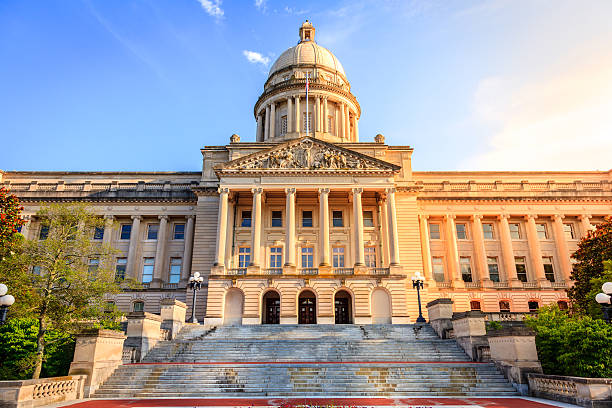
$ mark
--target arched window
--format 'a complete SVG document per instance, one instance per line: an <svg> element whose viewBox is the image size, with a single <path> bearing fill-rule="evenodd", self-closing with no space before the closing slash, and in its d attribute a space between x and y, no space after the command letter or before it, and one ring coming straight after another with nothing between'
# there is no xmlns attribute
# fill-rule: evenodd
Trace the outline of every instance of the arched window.
<svg viewBox="0 0 612 408"><path fill-rule="evenodd" d="M568 302L566 301L558 301L557 304L560 310L568 310Z"/></svg>
<svg viewBox="0 0 612 408"><path fill-rule="evenodd" d="M478 300L474 300L470 302L470 307L472 311L481 311L481 302Z"/></svg>
<svg viewBox="0 0 612 408"><path fill-rule="evenodd" d="M532 312L536 312L539 308L539 303L537 300L533 300L528 302L529 311Z"/></svg>
<svg viewBox="0 0 612 408"><path fill-rule="evenodd" d="M133 303L133 311L136 312L144 312L144 302L142 301L136 301L134 302Z"/></svg>
<svg viewBox="0 0 612 408"><path fill-rule="evenodd" d="M510 302L508 301L500 301L499 304L500 312L505 313L511 312L510 311Z"/></svg>

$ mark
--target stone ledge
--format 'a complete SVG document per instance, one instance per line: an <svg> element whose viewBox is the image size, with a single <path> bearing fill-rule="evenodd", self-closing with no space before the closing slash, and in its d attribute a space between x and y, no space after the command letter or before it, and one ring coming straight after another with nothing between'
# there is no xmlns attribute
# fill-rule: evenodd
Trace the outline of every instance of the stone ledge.
<svg viewBox="0 0 612 408"><path fill-rule="evenodd" d="M508 327L504 327L500 329L496 330L491 330L487 332L488 337L497 337L520 336L534 336L537 334L533 330L527 327L523 326L512 326Z"/></svg>
<svg viewBox="0 0 612 408"><path fill-rule="evenodd" d="M451 299L445 298L440 298L429 302L426 305L426 307L429 307L440 304L453 304L453 302Z"/></svg>

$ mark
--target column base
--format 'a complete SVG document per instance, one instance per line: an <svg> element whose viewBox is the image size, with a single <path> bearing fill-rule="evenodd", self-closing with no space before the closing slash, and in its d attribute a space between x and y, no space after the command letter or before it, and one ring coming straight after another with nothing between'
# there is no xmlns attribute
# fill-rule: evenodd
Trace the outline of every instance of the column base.
<svg viewBox="0 0 612 408"><path fill-rule="evenodd" d="M364 265L355 265L354 268L354 274L357 275L361 275L368 274L369 272L369 268Z"/></svg>
<svg viewBox="0 0 612 408"><path fill-rule="evenodd" d="M513 279L509 281L509 284L510 288L522 288L523 286L523 282L518 279Z"/></svg>
<svg viewBox="0 0 612 408"><path fill-rule="evenodd" d="M158 278L155 278L150 282L149 287L150 288L161 288L162 286L162 280Z"/></svg>
<svg viewBox="0 0 612 408"><path fill-rule="evenodd" d="M320 265L318 269L319 269L319 274L330 274L332 270L332 267L329 265Z"/></svg>
<svg viewBox="0 0 612 408"><path fill-rule="evenodd" d="M547 279L538 279L538 285L543 289L548 289L552 288L552 283Z"/></svg>
<svg viewBox="0 0 612 408"><path fill-rule="evenodd" d="M486 278L481 280L481 287L484 288L494 288L494 283L490 278Z"/></svg>
<svg viewBox="0 0 612 408"><path fill-rule="evenodd" d="M211 274L216 275L224 275L225 273L225 266L223 265L214 265L211 269Z"/></svg>
<svg viewBox="0 0 612 408"><path fill-rule="evenodd" d="M453 280L452 283L453 288L459 288L457 289L465 288L465 282L462 280Z"/></svg>
<svg viewBox="0 0 612 408"><path fill-rule="evenodd" d="M390 264L389 269L390 274L403 274L403 267L399 264Z"/></svg>
<svg viewBox="0 0 612 408"><path fill-rule="evenodd" d="M296 275L297 273L297 269L295 265L291 265L285 264L283 268L283 275Z"/></svg>
<svg viewBox="0 0 612 408"><path fill-rule="evenodd" d="M247 274L251 275L252 274L260 274L261 268L259 265L251 265L247 267Z"/></svg>

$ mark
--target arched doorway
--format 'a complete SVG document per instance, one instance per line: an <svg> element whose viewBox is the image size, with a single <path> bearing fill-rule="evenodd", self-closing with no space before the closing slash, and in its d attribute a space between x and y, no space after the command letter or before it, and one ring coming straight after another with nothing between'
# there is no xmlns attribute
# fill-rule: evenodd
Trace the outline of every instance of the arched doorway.
<svg viewBox="0 0 612 408"><path fill-rule="evenodd" d="M300 293L298 301L298 324L316 324L316 297L314 293L310 290L306 290Z"/></svg>
<svg viewBox="0 0 612 408"><path fill-rule="evenodd" d="M390 297L386 290L381 288L377 288L372 292L371 299L372 324L390 324L392 319L391 318L391 302Z"/></svg>
<svg viewBox="0 0 612 408"><path fill-rule="evenodd" d="M228 290L225 297L224 317L223 324L226 325L241 325L243 312L244 296L241 290L234 288Z"/></svg>
<svg viewBox="0 0 612 408"><path fill-rule="evenodd" d="M335 314L335 324L350 324L353 322L352 315L352 302L351 295L345 290L341 290L336 293L334 298Z"/></svg>
<svg viewBox="0 0 612 408"><path fill-rule="evenodd" d="M280 296L276 291L270 290L264 294L262 304L263 302L262 309L263 310L262 317L262 324L280 324Z"/></svg>

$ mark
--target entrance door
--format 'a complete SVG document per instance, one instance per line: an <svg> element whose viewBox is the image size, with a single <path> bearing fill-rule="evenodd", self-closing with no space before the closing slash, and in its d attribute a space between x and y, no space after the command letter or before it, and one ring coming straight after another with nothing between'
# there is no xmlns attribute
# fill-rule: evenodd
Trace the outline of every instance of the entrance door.
<svg viewBox="0 0 612 408"><path fill-rule="evenodd" d="M339 291L335 296L334 304L335 306L335 324L352 324L351 302L351 298L349 293L345 291Z"/></svg>
<svg viewBox="0 0 612 408"><path fill-rule="evenodd" d="M298 324L316 324L316 297L311 291L305 291L300 294L298 305Z"/></svg>
<svg viewBox="0 0 612 408"><path fill-rule="evenodd" d="M264 307L263 324L280 324L280 299L278 293L272 291L268 291L264 296Z"/></svg>

